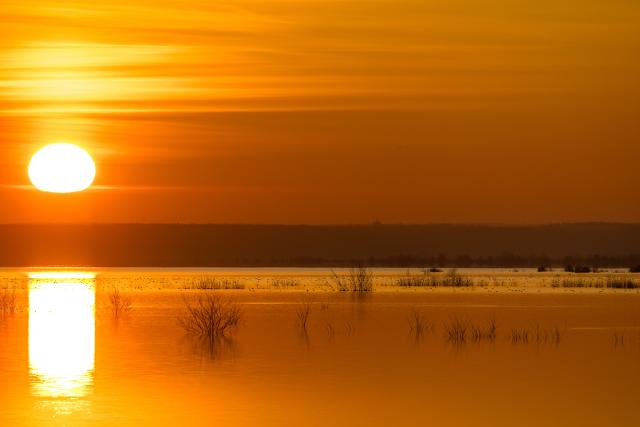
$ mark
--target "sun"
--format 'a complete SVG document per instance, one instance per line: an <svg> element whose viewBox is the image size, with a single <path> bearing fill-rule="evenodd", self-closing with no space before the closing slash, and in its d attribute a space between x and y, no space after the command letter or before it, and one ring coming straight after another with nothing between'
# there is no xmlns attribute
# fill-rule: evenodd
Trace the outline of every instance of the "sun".
<svg viewBox="0 0 640 427"><path fill-rule="evenodd" d="M69 193L82 191L90 187L95 178L96 168L94 160L87 151L75 145L66 143L58 143L45 146L32 156L28 169L28 175L34 187L41 191L59 193Z"/></svg>

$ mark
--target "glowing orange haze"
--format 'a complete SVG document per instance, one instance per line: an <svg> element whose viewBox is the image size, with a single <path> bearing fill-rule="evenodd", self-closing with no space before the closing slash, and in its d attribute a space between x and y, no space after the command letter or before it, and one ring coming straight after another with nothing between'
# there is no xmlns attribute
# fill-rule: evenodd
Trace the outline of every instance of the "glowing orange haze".
<svg viewBox="0 0 640 427"><path fill-rule="evenodd" d="M68 1L22 0L3 4L0 16L0 222L73 221L347 223L352 222L464 222L639 221L640 99L640 5L637 1L545 0L534 2L505 1L385 0L307 0L303 1L239 0L204 2L193 0ZM26 169L30 156L44 144L63 141L80 144L94 155L99 166L95 190L63 197L29 190Z"/></svg>

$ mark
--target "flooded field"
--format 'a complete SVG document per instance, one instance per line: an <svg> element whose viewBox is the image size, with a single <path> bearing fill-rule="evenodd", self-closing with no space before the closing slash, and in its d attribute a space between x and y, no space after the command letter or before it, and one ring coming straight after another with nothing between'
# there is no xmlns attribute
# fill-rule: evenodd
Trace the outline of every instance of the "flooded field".
<svg viewBox="0 0 640 427"><path fill-rule="evenodd" d="M0 273L0 426L78 425L105 426L119 425L350 426L493 426L640 425L640 308L639 275L612 271L585 275L519 270L469 270L435 273L377 270L370 273L372 292L339 291L341 279L348 282L351 272L320 270L281 269L182 271L103 270L87 271L69 269L52 271L8 271ZM213 300L238 310L238 319L224 334L208 337L188 332L189 309Z"/></svg>

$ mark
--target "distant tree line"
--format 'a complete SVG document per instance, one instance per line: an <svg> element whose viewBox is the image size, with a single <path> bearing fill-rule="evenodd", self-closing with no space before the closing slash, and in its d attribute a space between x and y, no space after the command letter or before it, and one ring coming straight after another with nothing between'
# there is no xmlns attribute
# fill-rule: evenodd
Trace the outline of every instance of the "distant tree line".
<svg viewBox="0 0 640 427"><path fill-rule="evenodd" d="M527 226L424 225L360 225L348 226L316 225L182 224L0 224L0 265L8 267L51 266L153 267L333 267L363 265L375 267L459 268L472 267L539 268L543 271L548 268L593 269L640 266L640 224L602 224L594 223ZM568 256L572 254L594 254Z"/></svg>
<svg viewBox="0 0 640 427"><path fill-rule="evenodd" d="M537 268L541 271L553 268L561 268L566 271L579 272L591 272L603 268L627 268L635 272L640 272L640 254L613 256L592 255L584 256L568 256L556 258L536 255L526 256L511 254L506 254L495 256L485 256L475 257L468 255L461 255L450 257L443 254L423 257L405 255L382 257L355 258L343 259L319 258L259 259L236 259L232 264L247 266L314 267L348 267L364 265L372 267L381 267L426 268L430 267L447 268Z"/></svg>

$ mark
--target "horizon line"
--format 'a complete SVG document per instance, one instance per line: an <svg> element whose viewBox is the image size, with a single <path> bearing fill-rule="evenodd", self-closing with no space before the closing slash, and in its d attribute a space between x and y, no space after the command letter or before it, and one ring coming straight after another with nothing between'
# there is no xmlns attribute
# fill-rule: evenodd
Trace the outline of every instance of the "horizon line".
<svg viewBox="0 0 640 427"><path fill-rule="evenodd" d="M534 227L568 225L623 225L640 226L640 220L636 222L612 221L589 221L561 222L527 223L453 222L449 223L441 222L426 223L394 222L390 222L386 223L377 221L357 223L262 223L239 222L237 223L229 222L140 222L136 221L128 222L12 222L0 223L0 226L36 226L40 225L53 226L57 225L89 226L122 225L142 225L175 226L179 225L190 226L279 226L302 227L356 227L367 226L372 227L395 226L460 226L483 227Z"/></svg>

